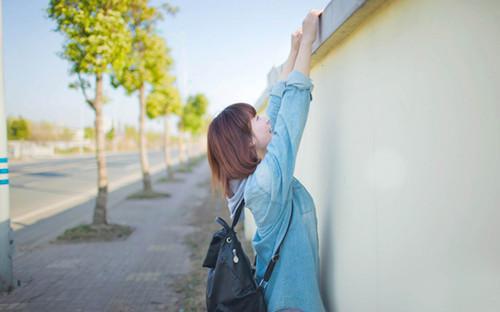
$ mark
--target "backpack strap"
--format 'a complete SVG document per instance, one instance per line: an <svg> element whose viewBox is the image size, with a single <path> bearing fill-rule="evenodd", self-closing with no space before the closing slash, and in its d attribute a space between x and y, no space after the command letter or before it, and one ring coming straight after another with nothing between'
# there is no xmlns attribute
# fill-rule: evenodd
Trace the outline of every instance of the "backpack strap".
<svg viewBox="0 0 500 312"><path fill-rule="evenodd" d="M287 234L292 220L293 214L293 202L292 204L292 208L290 217L285 234L280 242L267 267L264 276L259 285L259 287L265 287L271 276L275 266L280 257L280 249L285 238ZM244 201L243 198L236 211L232 224L231 229L234 229L238 221L244 206ZM256 264L256 256L255 258L254 267Z"/></svg>
<svg viewBox="0 0 500 312"><path fill-rule="evenodd" d="M280 257L280 249L285 238L287 234L292 220L293 214L293 202L291 206L292 206L290 218L287 227L285 234L280 242L276 251L272 257L266 269L264 276L259 285L259 287L261 287L265 288L266 285L270 278L276 264Z"/></svg>
<svg viewBox="0 0 500 312"><path fill-rule="evenodd" d="M234 228L239 220L241 214L243 210L244 205L245 203L243 198L241 201L241 202L236 211L232 222L231 229L235 230L234 229Z"/></svg>

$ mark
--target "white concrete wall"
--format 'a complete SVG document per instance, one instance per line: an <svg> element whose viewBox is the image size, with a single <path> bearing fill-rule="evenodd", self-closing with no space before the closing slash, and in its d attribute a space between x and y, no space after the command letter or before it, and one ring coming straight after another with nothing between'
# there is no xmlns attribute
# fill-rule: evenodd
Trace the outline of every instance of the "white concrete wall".
<svg viewBox="0 0 500 312"><path fill-rule="evenodd" d="M296 175L313 195L318 212L324 298L331 311L427 311L500 311L500 1L461 1L410 0L389 2L373 14L313 68L311 75L315 86L308 121L297 160Z"/></svg>

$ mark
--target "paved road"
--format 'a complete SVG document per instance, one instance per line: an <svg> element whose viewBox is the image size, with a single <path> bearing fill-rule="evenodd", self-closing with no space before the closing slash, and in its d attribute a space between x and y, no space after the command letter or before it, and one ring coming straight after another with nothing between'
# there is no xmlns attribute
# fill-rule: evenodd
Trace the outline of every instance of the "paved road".
<svg viewBox="0 0 500 312"><path fill-rule="evenodd" d="M61 159L41 161L26 163L10 163L10 199L12 227L16 230L39 220L58 213L94 197L97 191L96 183L97 179L96 163L94 155ZM141 175L139 157L138 153L118 153L106 156L110 191L140 179ZM152 172L157 172L163 169L163 154L159 151L149 152L149 159ZM176 150L172 150L172 157L176 159Z"/></svg>

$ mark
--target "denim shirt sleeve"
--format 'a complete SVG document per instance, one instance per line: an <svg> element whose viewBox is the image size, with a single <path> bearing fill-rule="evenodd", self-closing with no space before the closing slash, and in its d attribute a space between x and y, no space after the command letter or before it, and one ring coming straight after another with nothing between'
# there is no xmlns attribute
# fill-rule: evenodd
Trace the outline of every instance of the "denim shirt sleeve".
<svg viewBox="0 0 500 312"><path fill-rule="evenodd" d="M257 186L261 191L269 196L268 200L275 204L269 205L259 205L259 207L254 207L253 211L256 223L262 227L275 224L285 206L293 177L296 157L300 142L308 115L309 105L312 98L311 92L313 88L312 80L298 71L294 70L288 76L283 91L280 108L275 121L273 137L268 145L266 154L257 167L254 173ZM267 209L270 211L254 211L260 209Z"/></svg>
<svg viewBox="0 0 500 312"><path fill-rule="evenodd" d="M279 81L275 83L275 84L271 90L269 98L268 106L266 112L266 113L269 118L270 119L272 128L274 129L276 121L276 119L280 109L282 97L283 92L286 86L286 82L283 80L279 80Z"/></svg>

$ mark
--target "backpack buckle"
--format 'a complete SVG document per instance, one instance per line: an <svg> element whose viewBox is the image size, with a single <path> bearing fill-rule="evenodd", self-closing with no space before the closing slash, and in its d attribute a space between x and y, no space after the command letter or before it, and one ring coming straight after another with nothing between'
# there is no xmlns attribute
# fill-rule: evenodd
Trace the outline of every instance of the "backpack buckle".
<svg viewBox="0 0 500 312"><path fill-rule="evenodd" d="M265 289L267 286L268 282L265 281L264 278L262 278L258 286L258 288Z"/></svg>

